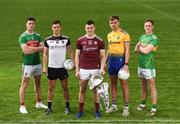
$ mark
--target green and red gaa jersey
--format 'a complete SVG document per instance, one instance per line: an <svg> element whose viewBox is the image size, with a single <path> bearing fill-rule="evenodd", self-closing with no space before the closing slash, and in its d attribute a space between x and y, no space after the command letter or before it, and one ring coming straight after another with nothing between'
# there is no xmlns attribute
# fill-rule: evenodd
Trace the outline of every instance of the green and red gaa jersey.
<svg viewBox="0 0 180 124"><path fill-rule="evenodd" d="M139 67L145 69L155 69L154 55L158 45L158 41L156 36L155 34L147 35L145 34L141 36L139 41L140 41L142 47L145 47L150 44L154 46L155 46L154 50L147 54L140 53L139 58Z"/></svg>
<svg viewBox="0 0 180 124"><path fill-rule="evenodd" d="M25 32L20 35L19 39L19 43L20 45L25 44L27 44L27 46L38 47L40 42L42 42L42 38L41 38L40 34L38 34L34 32L31 34L30 34L25 31ZM39 52L35 52L37 53L28 54L24 54L23 52L23 61L24 65L36 65L41 63L40 58Z"/></svg>

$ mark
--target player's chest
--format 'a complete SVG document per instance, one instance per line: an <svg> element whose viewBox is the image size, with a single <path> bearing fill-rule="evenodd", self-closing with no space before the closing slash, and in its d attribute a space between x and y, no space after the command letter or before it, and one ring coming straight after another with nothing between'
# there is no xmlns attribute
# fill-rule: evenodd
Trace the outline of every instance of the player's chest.
<svg viewBox="0 0 180 124"><path fill-rule="evenodd" d="M142 44L149 44L151 41L151 37L143 37L140 39Z"/></svg>
<svg viewBox="0 0 180 124"><path fill-rule="evenodd" d="M115 35L108 36L108 42L111 43L120 43L124 41L124 36L122 35L113 34Z"/></svg>
<svg viewBox="0 0 180 124"><path fill-rule="evenodd" d="M33 36L26 36L25 38L27 42L32 41L37 41L38 42L39 41L38 37L31 35Z"/></svg>
<svg viewBox="0 0 180 124"><path fill-rule="evenodd" d="M98 42L99 41L93 40L85 40L81 42L81 47L83 51L94 51L98 50L99 45Z"/></svg>
<svg viewBox="0 0 180 124"><path fill-rule="evenodd" d="M50 49L57 48L65 48L68 40L67 39L63 40L62 40L56 39L58 40L48 40L47 43Z"/></svg>

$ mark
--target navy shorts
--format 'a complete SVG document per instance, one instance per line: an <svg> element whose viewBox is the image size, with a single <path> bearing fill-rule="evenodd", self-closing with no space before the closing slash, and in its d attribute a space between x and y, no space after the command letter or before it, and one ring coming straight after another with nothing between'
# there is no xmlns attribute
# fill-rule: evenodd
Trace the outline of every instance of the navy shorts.
<svg viewBox="0 0 180 124"><path fill-rule="evenodd" d="M123 57L119 57L109 56L108 59L108 73L111 75L118 75L119 70L124 66L125 58Z"/></svg>

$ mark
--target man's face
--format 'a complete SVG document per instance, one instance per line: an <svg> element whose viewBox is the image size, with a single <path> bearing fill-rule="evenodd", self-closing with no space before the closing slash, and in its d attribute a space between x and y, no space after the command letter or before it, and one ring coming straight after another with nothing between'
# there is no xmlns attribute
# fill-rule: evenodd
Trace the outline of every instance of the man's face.
<svg viewBox="0 0 180 124"><path fill-rule="evenodd" d="M52 27L53 34L59 35L60 34L60 30L61 28L60 24L53 24Z"/></svg>
<svg viewBox="0 0 180 124"><path fill-rule="evenodd" d="M151 22L147 22L145 23L144 24L144 28L146 32L147 33L152 33L153 29L153 26Z"/></svg>
<svg viewBox="0 0 180 124"><path fill-rule="evenodd" d="M94 35L95 30L95 26L93 24L89 25L86 24L85 26L85 30L88 35Z"/></svg>
<svg viewBox="0 0 180 124"><path fill-rule="evenodd" d="M33 31L35 27L35 21L29 20L31 21L27 21L26 26L28 31Z"/></svg>
<svg viewBox="0 0 180 124"><path fill-rule="evenodd" d="M111 21L110 19L109 24L112 30L115 30L119 28L119 26L120 22L116 19L112 20Z"/></svg>

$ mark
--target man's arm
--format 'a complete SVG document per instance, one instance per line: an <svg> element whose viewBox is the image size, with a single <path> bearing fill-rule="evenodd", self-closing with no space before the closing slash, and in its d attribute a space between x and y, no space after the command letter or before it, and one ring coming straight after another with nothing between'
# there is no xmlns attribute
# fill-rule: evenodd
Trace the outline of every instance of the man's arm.
<svg viewBox="0 0 180 124"><path fill-rule="evenodd" d="M21 48L24 54L31 54L36 52L40 52L43 51L43 46L44 48L43 42L41 42L38 47L36 47L28 46L27 44L23 44L22 43Z"/></svg>
<svg viewBox="0 0 180 124"><path fill-rule="evenodd" d="M151 44L150 44L145 47L140 46L139 49L140 52L146 54L147 54L154 50L155 46Z"/></svg>
<svg viewBox="0 0 180 124"><path fill-rule="evenodd" d="M105 67L104 69L106 62L106 57L105 53L106 55L105 50L100 50L100 54L101 64L101 69L100 70L103 75L105 74Z"/></svg>
<svg viewBox="0 0 180 124"><path fill-rule="evenodd" d="M80 71L79 62L80 50L76 49L75 59L76 71L76 75L79 79L79 69Z"/></svg>
<svg viewBox="0 0 180 124"><path fill-rule="evenodd" d="M134 51L136 52L140 52L139 49L139 48L141 44L142 43L138 42L135 47Z"/></svg>
<svg viewBox="0 0 180 124"><path fill-rule="evenodd" d="M39 52L43 52L44 48L44 43L42 42L40 42L38 47L37 48L38 53Z"/></svg>
<svg viewBox="0 0 180 124"><path fill-rule="evenodd" d="M48 56L48 48L46 47L44 47L43 58L43 72L47 74L47 70Z"/></svg>
<svg viewBox="0 0 180 124"><path fill-rule="evenodd" d="M75 63L73 50L70 44L68 47L67 45L67 51L72 61Z"/></svg>
<svg viewBox="0 0 180 124"><path fill-rule="evenodd" d="M130 42L125 42L125 63L129 64L127 63L129 63L130 51Z"/></svg>
<svg viewBox="0 0 180 124"><path fill-rule="evenodd" d="M24 54L31 54L37 52L37 49L34 47L27 46L27 44L23 44L22 43L21 48Z"/></svg>
<svg viewBox="0 0 180 124"><path fill-rule="evenodd" d="M130 54L130 42L125 42L125 63L123 67L124 70L127 71L128 71L128 67Z"/></svg>

